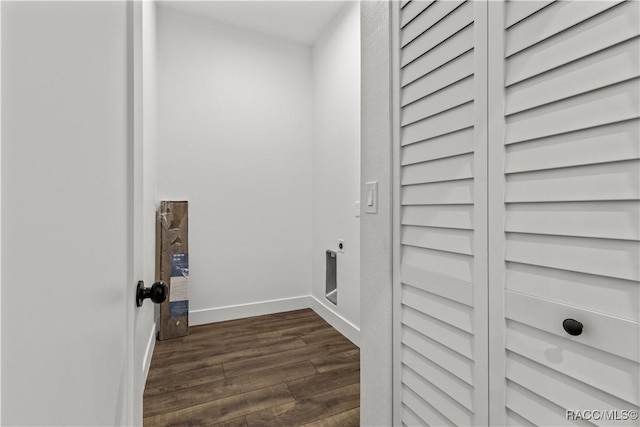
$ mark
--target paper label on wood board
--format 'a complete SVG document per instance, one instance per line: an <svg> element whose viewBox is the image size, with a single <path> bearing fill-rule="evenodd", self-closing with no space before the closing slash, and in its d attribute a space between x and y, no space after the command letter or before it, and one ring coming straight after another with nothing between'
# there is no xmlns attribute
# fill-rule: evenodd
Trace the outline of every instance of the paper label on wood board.
<svg viewBox="0 0 640 427"><path fill-rule="evenodd" d="M181 301L188 300L188 279L184 277L172 277L171 279L170 294L169 298L170 302Z"/></svg>
<svg viewBox="0 0 640 427"><path fill-rule="evenodd" d="M176 253L172 255L171 279L169 313L169 317L180 317L188 315L188 280L189 270L187 253Z"/></svg>
<svg viewBox="0 0 640 427"><path fill-rule="evenodd" d="M172 263L171 276L172 278L176 277L180 277L189 278L189 260L188 253L173 253L172 256Z"/></svg>

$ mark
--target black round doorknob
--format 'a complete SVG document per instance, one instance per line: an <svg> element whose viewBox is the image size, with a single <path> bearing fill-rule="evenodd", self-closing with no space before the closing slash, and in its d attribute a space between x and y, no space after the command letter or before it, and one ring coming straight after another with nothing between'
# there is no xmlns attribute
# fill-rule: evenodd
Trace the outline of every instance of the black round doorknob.
<svg viewBox="0 0 640 427"><path fill-rule="evenodd" d="M168 285L163 281L159 281L154 283L150 288L144 287L144 281L139 281L137 285L136 298L136 303L138 307L142 306L144 299L150 298L152 302L157 303L162 303L166 300L168 293Z"/></svg>
<svg viewBox="0 0 640 427"><path fill-rule="evenodd" d="M583 330L583 324L580 322L574 319L565 319L563 322L563 327L565 331L569 334L573 336L577 336L581 334Z"/></svg>

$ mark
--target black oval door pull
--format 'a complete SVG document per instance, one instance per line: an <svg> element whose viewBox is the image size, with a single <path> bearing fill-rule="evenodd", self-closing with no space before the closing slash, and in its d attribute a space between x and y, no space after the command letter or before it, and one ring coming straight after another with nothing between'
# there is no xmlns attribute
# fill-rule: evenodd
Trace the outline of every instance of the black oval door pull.
<svg viewBox="0 0 640 427"><path fill-rule="evenodd" d="M160 281L156 282L149 288L144 287L144 281L139 281L137 285L136 298L136 304L138 307L142 306L144 299L149 298L155 303L161 303L165 301L167 297L168 293L168 285L164 281Z"/></svg>
<svg viewBox="0 0 640 427"><path fill-rule="evenodd" d="M569 334L573 336L577 336L581 334L583 330L583 324L580 322L574 319L565 319L563 322L563 327L565 331Z"/></svg>

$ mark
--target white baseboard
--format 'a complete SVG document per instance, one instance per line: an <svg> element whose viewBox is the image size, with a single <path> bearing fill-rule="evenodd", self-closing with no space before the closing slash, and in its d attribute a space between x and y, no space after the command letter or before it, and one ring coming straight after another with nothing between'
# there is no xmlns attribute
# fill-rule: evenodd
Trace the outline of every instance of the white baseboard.
<svg viewBox="0 0 640 427"><path fill-rule="evenodd" d="M288 311L309 308L308 296L301 296L297 297L245 304L208 309L194 310L189 312L189 324L193 326L223 321Z"/></svg>
<svg viewBox="0 0 640 427"><path fill-rule="evenodd" d="M360 329L325 305L316 298L310 295L308 297L308 306L334 328L351 341L357 346L360 347Z"/></svg>
<svg viewBox="0 0 640 427"><path fill-rule="evenodd" d="M315 312L334 328L350 340L359 347L360 329L356 326L325 305L315 297L310 295L296 297L230 306L208 309L194 310L189 312L189 325L193 326L224 321L302 309L309 308Z"/></svg>
<svg viewBox="0 0 640 427"><path fill-rule="evenodd" d="M156 341L155 337L156 333L156 324L155 321L152 325L151 331L146 348L143 363L143 372L145 384L147 379L155 345Z"/></svg>

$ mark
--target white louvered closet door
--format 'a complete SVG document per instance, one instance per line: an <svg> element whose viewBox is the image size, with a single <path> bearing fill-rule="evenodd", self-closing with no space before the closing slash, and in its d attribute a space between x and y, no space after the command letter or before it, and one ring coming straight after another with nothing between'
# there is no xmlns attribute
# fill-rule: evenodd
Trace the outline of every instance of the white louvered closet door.
<svg viewBox="0 0 640 427"><path fill-rule="evenodd" d="M490 136L489 174L491 358L491 421L493 425L638 425L639 420L567 420L567 411L604 410L612 417L625 418L624 411L640 409L640 330L639 325L640 285L640 176L639 172L640 132L640 4L636 1L511 1L489 4ZM583 333L574 337L563 330L564 319L575 319L583 324Z"/></svg>
<svg viewBox="0 0 640 427"><path fill-rule="evenodd" d="M394 195L394 418L397 425L639 425L636 419L611 420L640 409L640 5L639 1L414 1L395 3L392 18L394 40L394 147L396 185ZM573 337L562 328L565 318L583 323L582 334ZM567 420L567 411L600 411L590 420Z"/></svg>
<svg viewBox="0 0 640 427"><path fill-rule="evenodd" d="M486 40L487 6L485 2L461 1L414 1L394 5L399 48L395 53L396 74L396 158L399 163L396 168L395 290L395 403L396 422L408 425L486 425L488 418L487 385L487 252L486 127L487 89Z"/></svg>

